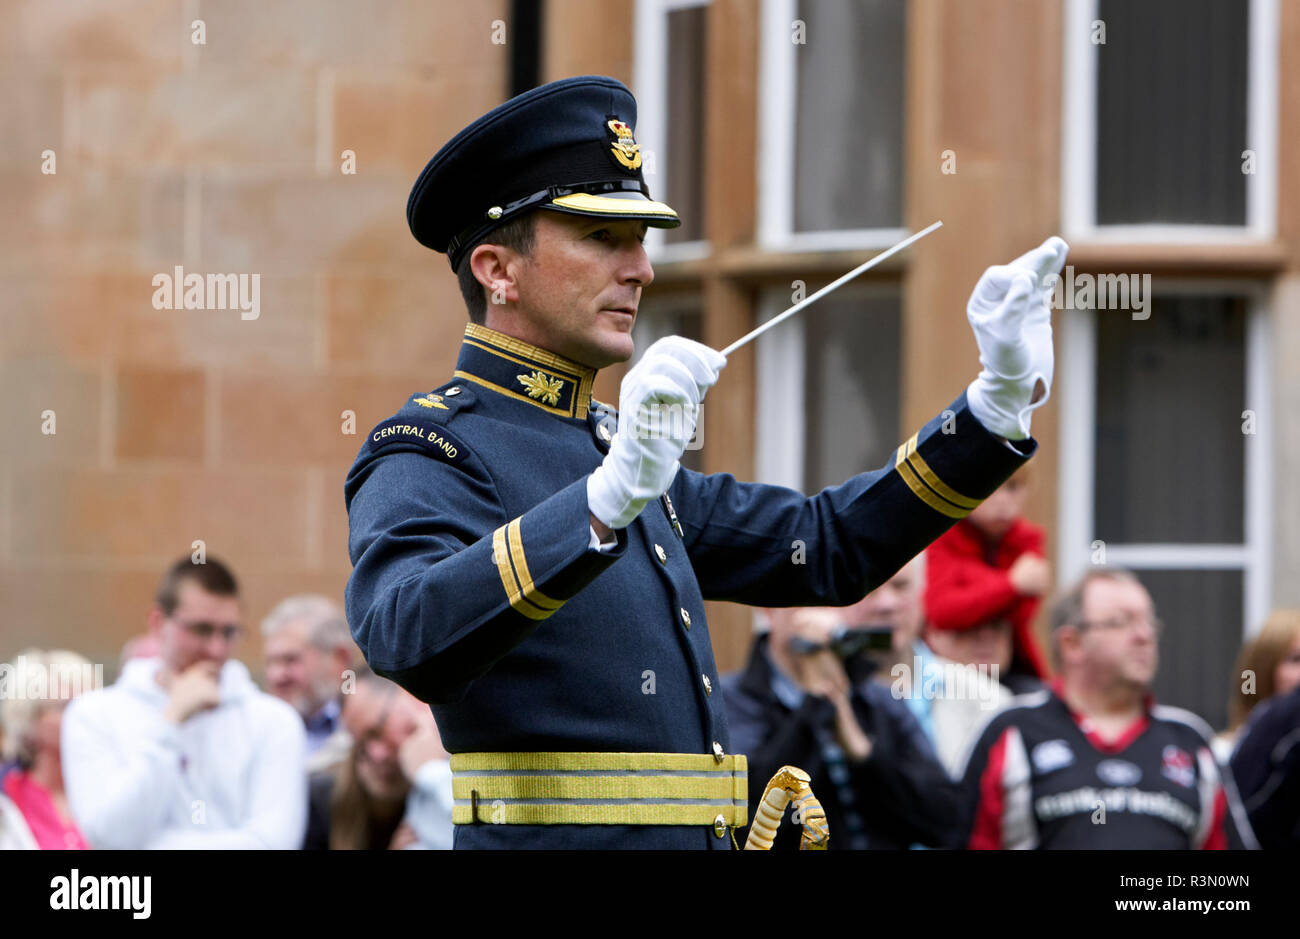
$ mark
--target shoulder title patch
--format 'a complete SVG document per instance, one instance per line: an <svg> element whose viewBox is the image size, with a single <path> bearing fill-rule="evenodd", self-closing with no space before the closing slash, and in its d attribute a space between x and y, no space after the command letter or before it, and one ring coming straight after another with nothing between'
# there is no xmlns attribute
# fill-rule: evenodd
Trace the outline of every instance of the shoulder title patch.
<svg viewBox="0 0 1300 939"><path fill-rule="evenodd" d="M452 464L461 463L469 453L464 445L440 424L418 418L409 417L391 419L380 424L372 430L364 448L372 452L397 444L414 444L428 451L432 455Z"/></svg>

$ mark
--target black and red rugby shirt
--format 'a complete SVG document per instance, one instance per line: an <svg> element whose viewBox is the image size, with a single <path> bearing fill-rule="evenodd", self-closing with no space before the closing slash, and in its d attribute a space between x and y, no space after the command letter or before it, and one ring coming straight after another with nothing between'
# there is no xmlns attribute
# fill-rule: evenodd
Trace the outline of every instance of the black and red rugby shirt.
<svg viewBox="0 0 1300 939"><path fill-rule="evenodd" d="M1117 738L1107 743L1089 728L1087 718L1069 709L1058 680L1052 687L1014 699L1010 706L990 719L969 754L964 774L970 821L968 849L1042 848L1047 849L1232 849L1258 848L1229 771L1217 764L1210 749L1211 729L1192 712L1156 704L1148 694L1144 713Z"/></svg>

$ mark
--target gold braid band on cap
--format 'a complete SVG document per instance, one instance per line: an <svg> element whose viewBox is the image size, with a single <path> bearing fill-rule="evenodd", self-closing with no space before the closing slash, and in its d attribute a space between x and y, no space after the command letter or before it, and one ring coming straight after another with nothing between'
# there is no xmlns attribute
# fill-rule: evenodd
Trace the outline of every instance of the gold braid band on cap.
<svg viewBox="0 0 1300 939"><path fill-rule="evenodd" d="M829 834L824 811L811 791L809 774L799 768L787 765L782 767L771 779L757 808L745 846L745 850L770 850L786 807L792 800L796 805L792 819L803 827L800 850L824 850L828 848Z"/></svg>

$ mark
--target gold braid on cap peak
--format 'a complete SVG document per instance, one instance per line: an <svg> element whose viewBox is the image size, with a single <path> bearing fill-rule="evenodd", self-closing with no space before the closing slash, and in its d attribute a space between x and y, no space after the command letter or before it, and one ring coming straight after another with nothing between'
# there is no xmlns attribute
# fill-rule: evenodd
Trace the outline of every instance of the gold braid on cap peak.
<svg viewBox="0 0 1300 939"><path fill-rule="evenodd" d="M758 806L745 845L745 850L770 850L786 807L792 800L796 806L791 819L802 826L800 850L826 850L829 845L829 833L825 813L810 787L810 775L797 767L785 765L772 777Z"/></svg>

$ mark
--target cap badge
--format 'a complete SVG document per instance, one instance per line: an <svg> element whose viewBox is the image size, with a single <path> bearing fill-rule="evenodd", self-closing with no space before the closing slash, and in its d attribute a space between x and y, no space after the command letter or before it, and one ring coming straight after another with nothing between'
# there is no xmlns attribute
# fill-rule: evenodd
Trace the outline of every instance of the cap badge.
<svg viewBox="0 0 1300 939"><path fill-rule="evenodd" d="M620 165L629 170L638 170L642 164L642 156L639 146L634 139L631 126L616 118L607 121L607 126L614 139L611 148L611 153Z"/></svg>
<svg viewBox="0 0 1300 939"><path fill-rule="evenodd" d="M524 386L530 398L543 400L547 405L556 406L559 402L559 395L563 385L563 380L556 378L552 378L539 370L535 370L531 375L517 375L517 380Z"/></svg>

